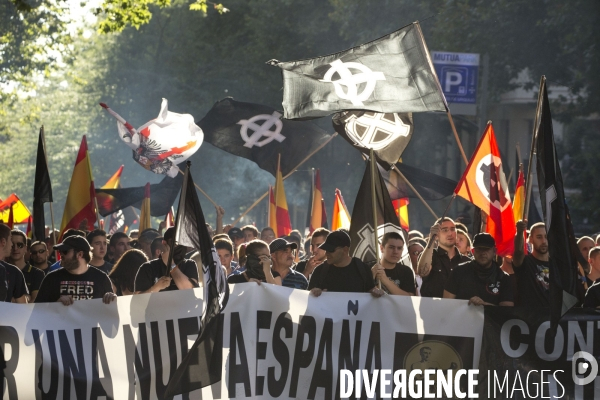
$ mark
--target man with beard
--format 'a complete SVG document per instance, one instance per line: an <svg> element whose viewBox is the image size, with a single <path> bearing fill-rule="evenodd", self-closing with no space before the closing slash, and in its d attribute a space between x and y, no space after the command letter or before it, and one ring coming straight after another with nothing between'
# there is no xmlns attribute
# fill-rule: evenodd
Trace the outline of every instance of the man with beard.
<svg viewBox="0 0 600 400"><path fill-rule="evenodd" d="M418 275L422 277L423 283L420 291L421 297L442 297L446 281L455 267L460 263L471 261L468 257L461 255L456 245L456 229L454 221L450 218L444 217L437 220L430 229L429 239L427 246L420 256L418 263ZM438 247L434 248L435 241L438 240Z"/></svg>
<svg viewBox="0 0 600 400"><path fill-rule="evenodd" d="M27 250L27 239L25 233L17 229L13 229L11 232L12 244L11 252L9 258L9 262L18 267L21 271L25 280L30 297L29 301L33 302L35 299L42 281L45 275L44 272L36 268L25 261L25 254Z"/></svg>
<svg viewBox="0 0 600 400"><path fill-rule="evenodd" d="M474 255L474 261L463 263L454 268L449 278L446 282L444 293L444 298L464 300L469 300L469 305L489 305L514 306L514 301L511 282L508 274L501 270L499 265L494 261L496 249L494 239L488 232L475 235L473 243Z"/></svg>
<svg viewBox="0 0 600 400"><path fill-rule="evenodd" d="M10 256L13 247L11 229L5 223L0 223L0 264L4 269L4 280L0 281L0 285L5 285L6 289L5 295L1 296L4 289L0 289L0 298L4 297L3 301L7 302L22 303L28 303L28 291L23 274L19 268L14 265L2 260Z"/></svg>
<svg viewBox="0 0 600 400"><path fill-rule="evenodd" d="M32 243L30 251L30 264L39 269L43 271L45 274L49 272L50 263L48 261L48 257L49 255L46 243L43 241L36 241Z"/></svg>
<svg viewBox="0 0 600 400"><path fill-rule="evenodd" d="M394 295L414 296L416 291L415 288L415 274L411 268L399 262L402 256L404 245L404 239L398 232L386 232L382 238L381 251L381 262L374 265L372 269L373 278L380 281L382 288L386 293Z"/></svg>
<svg viewBox="0 0 600 400"><path fill-rule="evenodd" d="M517 305L522 305L540 307L549 307L549 261L548 244L545 224L541 222L532 225L530 229L529 242L533 249L532 253L528 255L524 255L523 244L524 240L523 233L526 229L528 221L522 220L516 223L517 231L514 244L515 248L512 262L517 281Z"/></svg>
<svg viewBox="0 0 600 400"><path fill-rule="evenodd" d="M309 279L315 268L326 260L326 251L318 247L324 243L330 231L325 228L318 228L313 232L310 243L311 256L306 260L298 263L295 269L296 271L301 273L308 279Z"/></svg>
<svg viewBox="0 0 600 400"><path fill-rule="evenodd" d="M116 300L117 296L113 291L110 278L103 272L89 264L91 247L84 237L76 235L68 237L60 244L56 245L54 249L60 251L62 268L47 274L42 283L35 301L37 303L60 301L65 306L71 305L77 300L102 298L104 303L108 304Z"/></svg>

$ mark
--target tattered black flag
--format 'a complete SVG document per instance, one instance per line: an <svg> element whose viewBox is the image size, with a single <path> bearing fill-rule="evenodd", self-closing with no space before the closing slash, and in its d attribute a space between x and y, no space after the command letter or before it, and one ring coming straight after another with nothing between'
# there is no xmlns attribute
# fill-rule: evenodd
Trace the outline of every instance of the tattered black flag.
<svg viewBox="0 0 600 400"><path fill-rule="evenodd" d="M221 380L222 366L223 336L223 320L220 313L227 303L229 290L224 271L208 230L200 203L189 168L189 161L186 170L176 217L175 236L176 244L192 247L200 252L202 263L204 296L203 300L204 310L202 320L201 330L195 342L168 383L164 397L168 398L181 393L188 393L194 390L211 385Z"/></svg>
<svg viewBox="0 0 600 400"><path fill-rule="evenodd" d="M39 134L36 162L35 180L34 184L33 217L33 236L34 240L39 240L43 241L45 238L45 224L44 203L53 201L52 196L52 190L48 167L45 150L44 135L44 128L42 127Z"/></svg>
<svg viewBox="0 0 600 400"><path fill-rule="evenodd" d="M379 113L367 111L344 111L333 116L332 120L334 129L354 147L365 154L369 154L370 149L373 149L378 163L388 169L399 160L404 150L410 141L413 131L412 113L403 114L397 113Z"/></svg>
<svg viewBox="0 0 600 400"><path fill-rule="evenodd" d="M550 301L552 326L557 326L559 318L578 302L576 298L577 264L578 260L586 264L577 246L567 205L565 201L562 176L558 157L555 146L551 116L546 86L546 80L543 76L540 85L540 94L537 109L537 119L538 123L534 142L537 156L537 173L540 197L547 233L548 247L550 255Z"/></svg>
<svg viewBox="0 0 600 400"><path fill-rule="evenodd" d="M386 171L380 167L380 171L390 194L390 198L394 200L405 197L418 198L414 192L406 183L397 171L400 171L404 176L415 188L425 200L439 200L453 194L458 182L403 163L396 163L390 171Z"/></svg>
<svg viewBox="0 0 600 400"><path fill-rule="evenodd" d="M130 206L140 209L144 198L145 186L138 187L111 189L96 188L96 194L98 203L99 213L104 217L117 211L122 210ZM150 214L153 216L164 216L170 211L180 189L183 179L183 175L179 174L173 178L166 175L160 183L150 185L151 201L151 209Z"/></svg>
<svg viewBox="0 0 600 400"><path fill-rule="evenodd" d="M447 105L436 75L419 23L415 22L381 38L341 52L316 58L285 62L272 60L267 63L283 69L283 97L284 119L304 119L317 118L346 110L366 110L382 113L396 113L438 111L447 111Z"/></svg>
<svg viewBox="0 0 600 400"><path fill-rule="evenodd" d="M227 98L217 102L201 121L197 123L203 131L205 141L231 154L248 159L254 162L260 167L275 176L277 171L278 154L281 154L281 169L284 177L295 169L308 157L322 147L331 139L331 135L312 123L306 122L283 120L280 113L271 107L257 104L236 101L231 98Z"/></svg>
<svg viewBox="0 0 600 400"><path fill-rule="evenodd" d="M395 212L393 205L378 168L375 168L375 190L377 221L377 226L374 228L374 219L372 201L371 176L371 169L370 162L367 162L365 171L354 205L351 218L350 234L351 242L350 254L368 264L377 261L376 255L378 250L374 247L380 245L384 234L388 232L396 232L404 236L404 234L400 226L399 219ZM377 229L378 243L374 244L374 230Z"/></svg>

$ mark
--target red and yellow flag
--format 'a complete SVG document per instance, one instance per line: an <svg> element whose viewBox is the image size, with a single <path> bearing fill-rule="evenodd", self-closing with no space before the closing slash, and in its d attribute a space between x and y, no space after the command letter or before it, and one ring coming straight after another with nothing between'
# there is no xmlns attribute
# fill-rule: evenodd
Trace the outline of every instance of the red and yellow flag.
<svg viewBox="0 0 600 400"><path fill-rule="evenodd" d="M397 199L392 201L393 206L397 216L398 216L401 228L407 232L410 230L409 228L408 209L409 199L408 197Z"/></svg>
<svg viewBox="0 0 600 400"><path fill-rule="evenodd" d="M514 195L513 202L513 208L514 220L518 221L523 219L524 208L525 198L525 185L524 174L521 166L519 173Z"/></svg>
<svg viewBox="0 0 600 400"><path fill-rule="evenodd" d="M315 229L322 227L326 227L327 222L326 217L324 206L322 191L321 187L320 174L319 170L317 169L315 174L315 178L313 182L313 197L312 202L311 217L309 229L310 233L314 232ZM325 219L323 218L325 215Z"/></svg>
<svg viewBox="0 0 600 400"><path fill-rule="evenodd" d="M276 237L277 237L277 226L276 209L276 205L274 191L272 186L269 186L269 201L268 222L268 226L272 228Z"/></svg>
<svg viewBox="0 0 600 400"><path fill-rule="evenodd" d="M9 213L8 222L7 224L10 229L14 229L14 220L13 205L11 204L9 209Z"/></svg>
<svg viewBox="0 0 600 400"><path fill-rule="evenodd" d="M147 183L145 186L144 198L142 202L141 210L140 214L139 233L143 232L145 229L152 228L151 224L150 205L150 183Z"/></svg>
<svg viewBox="0 0 600 400"><path fill-rule="evenodd" d="M78 152L71 180L63 214L60 231L60 238L68 228L78 229L82 221L87 219L87 230L93 230L97 217L95 206L95 189L92 174L90 159L88 149L86 136L84 135Z"/></svg>
<svg viewBox="0 0 600 400"><path fill-rule="evenodd" d="M7 198L4 201L0 202L0 220L5 221L5 223L9 220L11 212L11 206L12 208L12 216L14 224L21 224L26 223L31 216L30 212L26 206L20 199L17 195L13 193Z"/></svg>
<svg viewBox="0 0 600 400"><path fill-rule="evenodd" d="M349 230L350 228L350 216L344 201L340 190L336 188L335 195L331 227L331 230L334 231L341 228Z"/></svg>
<svg viewBox="0 0 600 400"><path fill-rule="evenodd" d="M32 239L33 234L32 227L32 217L29 217L27 221L27 225L26 234L27 238Z"/></svg>
<svg viewBox="0 0 600 400"><path fill-rule="evenodd" d="M490 122L455 190L455 194L461 196L481 209L488 215L487 224L487 232L493 236L496 242L497 254L501 256L512 255L514 248L514 238L516 231L512 205L505 176L502 167L502 163L493 128Z"/></svg>
<svg viewBox="0 0 600 400"><path fill-rule="evenodd" d="M114 173L102 187L102 189L116 189L120 187L120 180L123 170L124 166L122 165L121 165L118 170Z"/></svg>
<svg viewBox="0 0 600 400"><path fill-rule="evenodd" d="M278 168L276 179L276 183L274 191L275 204L276 226L272 227L275 231L277 237L288 235L292 230L285 193L282 174L280 168Z"/></svg>

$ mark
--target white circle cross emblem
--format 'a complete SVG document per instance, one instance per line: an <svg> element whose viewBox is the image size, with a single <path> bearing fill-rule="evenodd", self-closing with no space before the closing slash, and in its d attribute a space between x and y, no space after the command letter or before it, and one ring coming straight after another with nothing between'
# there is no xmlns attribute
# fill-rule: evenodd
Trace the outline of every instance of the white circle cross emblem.
<svg viewBox="0 0 600 400"><path fill-rule="evenodd" d="M354 106L364 106L363 101L367 100L373 92L377 81L386 79L382 72L376 72L371 70L366 66L362 64L354 62L347 62L345 63L338 59L330 64L331 68L325 73L324 78L319 81L333 83L337 96L343 99L351 101ZM366 83L362 92L358 93L359 85ZM341 79L332 80L333 76L337 72ZM360 73L353 74L350 69L358 70ZM348 88L346 92L342 86Z"/></svg>
<svg viewBox="0 0 600 400"><path fill-rule="evenodd" d="M282 121L280 120L281 114L276 111L274 111L272 115L263 114L257 115L247 120L241 120L236 123L241 125L240 132L241 136L245 143L243 147L251 148L254 146L261 147L269 143L274 140L281 142L286 138L280 133L282 129ZM256 122L262 120L266 121L261 126ZM249 136L248 133L248 128L254 132Z"/></svg>

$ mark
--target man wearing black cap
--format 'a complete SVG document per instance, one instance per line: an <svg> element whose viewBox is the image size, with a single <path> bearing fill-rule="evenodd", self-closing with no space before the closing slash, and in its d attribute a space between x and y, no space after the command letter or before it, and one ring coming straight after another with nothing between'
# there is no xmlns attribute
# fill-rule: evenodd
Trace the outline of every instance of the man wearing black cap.
<svg viewBox="0 0 600 400"><path fill-rule="evenodd" d="M326 252L326 261L316 267L311 277L308 288L315 297L320 296L323 291L340 292L369 292L375 297L380 297L385 293L375 286L369 267L359 259L349 255L350 239L349 235L342 231L334 231L329 234L324 243L318 246Z"/></svg>
<svg viewBox="0 0 600 400"><path fill-rule="evenodd" d="M501 270L499 265L494 261L496 248L494 239L488 232L475 235L473 242L474 254L474 260L458 265L451 273L446 283L443 297L452 299L469 300L469 305L491 305L514 306L514 299L511 282L508 274Z"/></svg>
<svg viewBox="0 0 600 400"><path fill-rule="evenodd" d="M89 264L91 247L84 237L76 235L68 237L60 244L54 246L54 249L60 251L62 268L46 274L34 303L53 302L59 301L66 306L71 305L76 300L102 298L104 303L108 304L118 297L113 292L111 281L105 273Z"/></svg>
<svg viewBox="0 0 600 400"><path fill-rule="evenodd" d="M174 290L178 290L191 289L198 286L198 271L196 263L192 260L184 258L187 250L186 246L176 245L173 252L171 268L167 268L167 264L169 260L169 252L175 237L175 228L171 227L165 232L163 240L163 251L160 257L142 264L139 269L135 278L135 294Z"/></svg>
<svg viewBox="0 0 600 400"><path fill-rule="evenodd" d="M282 286L298 289L306 290L308 286L308 281L302 273L298 272L291 268L294 262L295 256L294 251L296 251L298 247L296 243L287 241L286 239L280 238L274 240L269 244L269 248L272 262L272 269L277 272L278 272L282 280Z"/></svg>
<svg viewBox="0 0 600 400"><path fill-rule="evenodd" d="M238 251L240 245L244 243L245 243L245 239L244 234L241 229L236 227L231 227L227 233L233 244L234 255L234 260L236 263L239 262Z"/></svg>

